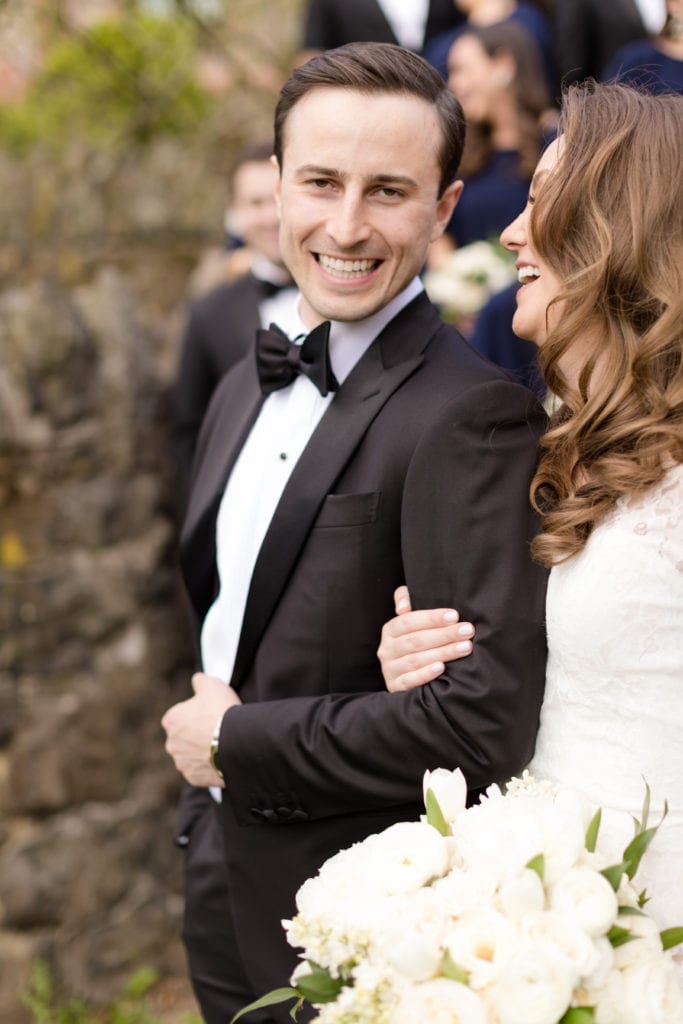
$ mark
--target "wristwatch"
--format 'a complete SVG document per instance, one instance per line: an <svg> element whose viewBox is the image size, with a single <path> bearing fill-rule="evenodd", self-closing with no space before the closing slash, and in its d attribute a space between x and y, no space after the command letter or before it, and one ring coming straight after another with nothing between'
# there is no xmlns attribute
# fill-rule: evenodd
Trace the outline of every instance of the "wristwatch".
<svg viewBox="0 0 683 1024"><path fill-rule="evenodd" d="M210 746L209 759L211 765L221 780L224 781L224 778L219 759L219 739L223 716L221 716L217 723L213 733Z"/></svg>

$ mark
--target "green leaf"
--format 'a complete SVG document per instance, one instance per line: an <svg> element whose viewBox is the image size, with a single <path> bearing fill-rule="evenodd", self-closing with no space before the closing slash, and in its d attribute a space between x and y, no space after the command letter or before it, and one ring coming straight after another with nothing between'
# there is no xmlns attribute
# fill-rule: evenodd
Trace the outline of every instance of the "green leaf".
<svg viewBox="0 0 683 1024"><path fill-rule="evenodd" d="M469 976L468 972L453 960L448 950L445 950L442 961L442 971L443 975L451 980L467 985L469 982Z"/></svg>
<svg viewBox="0 0 683 1024"><path fill-rule="evenodd" d="M545 867L545 859L543 854L539 854L526 863L526 868L535 872L536 872L542 882L544 881Z"/></svg>
<svg viewBox="0 0 683 1024"><path fill-rule="evenodd" d="M628 863L622 863L617 865L613 865L604 869L600 872L607 880L610 884L615 892L618 890L622 875L627 871Z"/></svg>
<svg viewBox="0 0 683 1024"><path fill-rule="evenodd" d="M645 782L645 793L641 815L641 821L638 826L638 831L642 832L646 829L650 811L650 803L651 793L649 785Z"/></svg>
<svg viewBox="0 0 683 1024"><path fill-rule="evenodd" d="M633 878L638 868L643 856L657 832L659 825L651 828L640 831L628 845L623 853L626 873L629 879Z"/></svg>
<svg viewBox="0 0 683 1024"><path fill-rule="evenodd" d="M666 950L670 949L683 942L683 927L673 927L660 932L663 949Z"/></svg>
<svg viewBox="0 0 683 1024"><path fill-rule="evenodd" d="M597 841L601 820L602 810L598 809L595 814L590 823L587 830L585 840L585 847L587 851L593 853L596 848Z"/></svg>
<svg viewBox="0 0 683 1024"><path fill-rule="evenodd" d="M594 1024L595 1020L595 1011L593 1007L573 1007L568 1009L559 1022L559 1024Z"/></svg>
<svg viewBox="0 0 683 1024"><path fill-rule="evenodd" d="M324 1003L334 1001L344 985L340 978L332 978L328 970L317 965L311 964L311 973L297 978L296 993L312 1003Z"/></svg>
<svg viewBox="0 0 683 1024"><path fill-rule="evenodd" d="M633 941L636 937L627 929L622 928L614 924L607 934L607 937L614 949L629 942Z"/></svg>
<svg viewBox="0 0 683 1024"><path fill-rule="evenodd" d="M647 889L645 887L638 896L638 907L643 908L649 901L650 903L650 898L647 893Z"/></svg>
<svg viewBox="0 0 683 1024"><path fill-rule="evenodd" d="M252 1011L281 1003L293 998L300 999L300 994L296 989L289 987L284 987L273 990L262 997L246 1006L241 1010L231 1019L230 1024L235 1024L236 1021L247 1013Z"/></svg>
<svg viewBox="0 0 683 1024"><path fill-rule="evenodd" d="M638 916L643 917L647 916L642 910L635 907L625 905L623 906L619 906L618 911L618 916Z"/></svg>
<svg viewBox="0 0 683 1024"><path fill-rule="evenodd" d="M443 836L447 836L451 833L437 799L432 789L428 787L425 801L427 822L435 828Z"/></svg>

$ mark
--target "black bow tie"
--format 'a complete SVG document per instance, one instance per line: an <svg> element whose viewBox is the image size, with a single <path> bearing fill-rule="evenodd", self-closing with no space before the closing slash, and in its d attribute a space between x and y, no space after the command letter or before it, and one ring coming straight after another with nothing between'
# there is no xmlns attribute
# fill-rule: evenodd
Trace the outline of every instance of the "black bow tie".
<svg viewBox="0 0 683 1024"><path fill-rule="evenodd" d="M271 323L270 329L257 329L256 357L261 391L265 395L287 386L301 373L309 378L323 397L339 386L331 368L328 347L330 322L326 320L309 333L301 345L293 343L276 324Z"/></svg>

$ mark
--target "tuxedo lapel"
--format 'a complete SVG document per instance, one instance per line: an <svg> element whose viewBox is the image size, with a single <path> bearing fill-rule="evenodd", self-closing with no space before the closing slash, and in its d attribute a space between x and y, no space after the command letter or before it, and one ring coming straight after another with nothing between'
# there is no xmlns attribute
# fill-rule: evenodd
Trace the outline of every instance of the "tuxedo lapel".
<svg viewBox="0 0 683 1024"><path fill-rule="evenodd" d="M423 294L397 316L370 347L338 391L301 456L284 491L261 547L252 577L231 684L239 687L249 669L259 642L322 504L378 412L393 393L423 362L423 350L441 322L436 312Z"/></svg>

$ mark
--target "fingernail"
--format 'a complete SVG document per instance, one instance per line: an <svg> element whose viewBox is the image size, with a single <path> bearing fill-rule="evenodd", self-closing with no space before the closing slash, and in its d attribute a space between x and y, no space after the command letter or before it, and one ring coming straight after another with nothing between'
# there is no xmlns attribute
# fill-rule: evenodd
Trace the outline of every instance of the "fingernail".
<svg viewBox="0 0 683 1024"><path fill-rule="evenodd" d="M445 665L441 662L435 662L437 663L432 663L429 667L430 672L440 674L445 671Z"/></svg>
<svg viewBox="0 0 683 1024"><path fill-rule="evenodd" d="M457 652L469 652L472 647L471 641L462 641L455 644Z"/></svg>
<svg viewBox="0 0 683 1024"><path fill-rule="evenodd" d="M473 631L472 625L468 623L460 624L457 631L459 635L468 637L472 635Z"/></svg>
<svg viewBox="0 0 683 1024"><path fill-rule="evenodd" d="M447 622L457 622L459 619L459 615L457 611L448 611L444 613L444 620Z"/></svg>
<svg viewBox="0 0 683 1024"><path fill-rule="evenodd" d="M398 602L397 607L397 611L401 611L409 607L409 602L407 598L401 598Z"/></svg>

